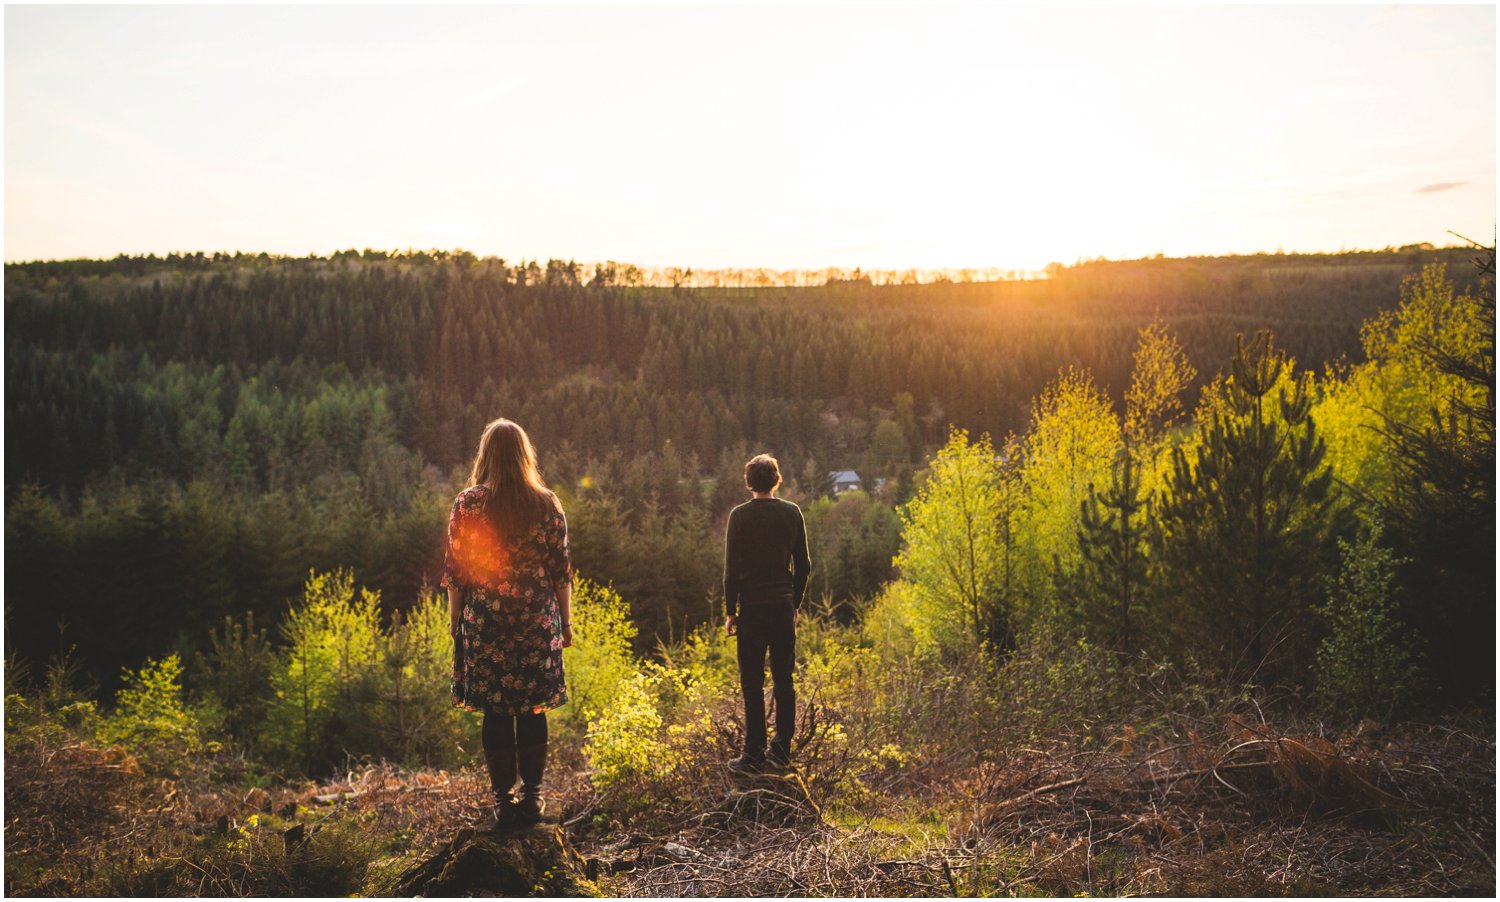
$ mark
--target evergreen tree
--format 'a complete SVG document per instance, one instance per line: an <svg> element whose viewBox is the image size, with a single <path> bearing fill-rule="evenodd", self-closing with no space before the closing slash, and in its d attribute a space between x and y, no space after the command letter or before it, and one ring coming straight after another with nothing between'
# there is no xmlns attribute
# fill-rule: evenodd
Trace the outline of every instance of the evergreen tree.
<svg viewBox="0 0 1500 902"><path fill-rule="evenodd" d="M1311 648L1307 611L1316 602L1324 574L1330 570L1336 539L1347 531L1350 516L1334 494L1331 474L1324 463L1325 449L1310 416L1311 403L1308 383L1294 377L1291 360L1273 348L1270 334L1262 331L1247 345L1239 335L1229 377L1207 400L1194 449L1175 448L1156 538L1157 553L1183 614L1177 620L1188 646L1208 659L1225 662L1229 677L1277 679L1305 673Z"/></svg>
<svg viewBox="0 0 1500 902"><path fill-rule="evenodd" d="M1091 485L1089 496L1080 506L1080 527L1077 535L1083 560L1076 581L1079 608L1085 627L1117 649L1130 653L1138 651L1144 644L1146 589L1145 543L1150 499L1142 496L1139 471L1134 451L1127 439L1116 456L1110 484L1102 493Z"/></svg>
<svg viewBox="0 0 1500 902"><path fill-rule="evenodd" d="M1460 342L1442 334L1418 336L1414 351L1427 365L1464 386L1448 405L1429 411L1425 422L1410 424L1388 417L1383 432L1390 445L1394 474L1392 495L1386 510L1398 548L1411 559L1409 581L1424 630L1434 651L1435 674L1449 697L1483 697L1493 694L1495 666L1495 403L1495 251L1489 246L1477 262L1487 276L1476 295L1458 294L1445 280L1426 292L1478 328Z"/></svg>

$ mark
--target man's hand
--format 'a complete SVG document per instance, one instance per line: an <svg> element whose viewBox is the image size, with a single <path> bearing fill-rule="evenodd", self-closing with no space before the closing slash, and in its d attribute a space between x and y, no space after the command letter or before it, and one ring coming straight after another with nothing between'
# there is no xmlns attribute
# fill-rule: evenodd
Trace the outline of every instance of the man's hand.
<svg viewBox="0 0 1500 902"><path fill-rule="evenodd" d="M793 613L793 621L794 627L799 623L800 613L800 609L795 607L794 606Z"/></svg>
<svg viewBox="0 0 1500 902"><path fill-rule="evenodd" d="M727 617L725 626L727 635L732 636L737 635L737 615L732 614Z"/></svg>

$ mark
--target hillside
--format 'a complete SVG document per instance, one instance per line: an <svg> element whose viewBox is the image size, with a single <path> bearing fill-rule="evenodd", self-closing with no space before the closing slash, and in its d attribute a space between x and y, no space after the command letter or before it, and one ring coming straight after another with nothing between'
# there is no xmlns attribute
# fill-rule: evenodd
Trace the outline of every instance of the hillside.
<svg viewBox="0 0 1500 902"><path fill-rule="evenodd" d="M738 466L755 450L775 451L791 481L783 493L806 505L827 492L826 473L847 468L892 481L887 510L909 497L914 473L954 426L1000 438L1027 430L1034 397L1067 366L1085 369L1121 410L1138 329L1157 318L1178 338L1195 373L1188 399L1226 365L1236 333L1268 328L1303 369L1360 359L1359 324L1397 302L1401 280L1433 261L1447 261L1454 279L1472 281L1466 250L1090 263L1058 270L1049 281L874 286L850 281L814 288L696 289L621 287L562 263L514 265L462 255L340 254L329 260L220 255L15 264L6 266L7 586L11 598L45 593L52 602L8 611L9 649L38 663L59 646L59 622L92 676L111 684L120 668L173 647L194 646L227 614L275 622L310 570L350 566L394 606L436 580L441 523L483 423L502 413L526 425L540 447L545 475L571 502L580 568L622 590L642 627L642 650L707 619L704 597L715 587L720 520L740 495ZM825 531L824 557L850 560L842 569L822 568L818 590L837 606L878 589L895 548L895 520L874 515L848 542ZM61 565L69 556L95 562L89 569Z"/></svg>
<svg viewBox="0 0 1500 902"><path fill-rule="evenodd" d="M517 267L455 255L85 261L7 267L6 888L11 895L343 895L425 891L647 895L1491 895L1494 891L1494 249L1333 256L1083 263L1031 282L745 289L589 285L566 263ZM572 535L574 644L562 651L569 699L548 714L547 824L525 836L475 836L487 813L478 715L453 706L451 613L438 590L446 513L482 424L506 413L530 427ZM795 634L796 724L789 772L737 777L725 767L746 736L736 657L717 593L725 513L745 497L743 460L766 448L781 458L785 495L804 508L815 570ZM865 488L832 494L828 471L855 467Z"/></svg>

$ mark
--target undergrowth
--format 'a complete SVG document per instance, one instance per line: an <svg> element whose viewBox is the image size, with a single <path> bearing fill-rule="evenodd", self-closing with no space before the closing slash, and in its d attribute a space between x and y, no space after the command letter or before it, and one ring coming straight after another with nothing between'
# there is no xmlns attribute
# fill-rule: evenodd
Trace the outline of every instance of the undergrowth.
<svg viewBox="0 0 1500 902"><path fill-rule="evenodd" d="M604 890L621 895L1123 895L1488 894L1494 887L1494 722L1482 714L1429 724L1341 720L1306 706L1294 694L1249 687L1212 688L1191 670L1118 657L1075 641L1035 639L1003 656L978 647L937 654L898 654L868 627L805 616L799 628L798 712L793 771L750 778L733 776L724 766L743 741L732 641L712 630L694 633L608 687L610 706L558 712L545 790L573 846L597 866ZM490 797L473 747L456 750L469 764L451 772L356 760L320 782L266 769L232 741L199 729L165 665L134 685L148 696L106 711L75 693L12 693L6 700L6 891L13 895L378 895L466 824L482 823Z"/></svg>

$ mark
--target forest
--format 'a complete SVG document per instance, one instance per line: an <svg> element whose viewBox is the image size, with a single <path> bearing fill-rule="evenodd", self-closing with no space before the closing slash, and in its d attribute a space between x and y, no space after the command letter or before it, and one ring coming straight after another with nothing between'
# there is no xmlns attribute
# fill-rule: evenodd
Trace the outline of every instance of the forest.
<svg viewBox="0 0 1500 902"><path fill-rule="evenodd" d="M458 252L344 252L325 258L205 254L6 264L6 891L23 894L386 894L481 804L476 720L449 704L447 611L437 592L446 516L486 421L505 415L526 426L567 515L577 573L577 644L566 653L571 702L554 716L562 842L591 862L575 888L644 895L1493 894L1494 888L1494 249L1411 247L1373 252L1080 262L1032 279L980 282L839 274L797 280L503 260ZM759 451L776 455L811 537L811 611L799 627L797 785L747 799L721 772L742 727L718 591L725 517L744 498L743 461ZM831 475L855 469L863 488L835 493ZM135 852L111 859L101 849L123 836ZM316 839L282 841L310 824Z"/></svg>

